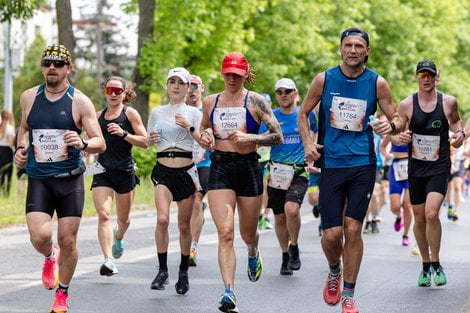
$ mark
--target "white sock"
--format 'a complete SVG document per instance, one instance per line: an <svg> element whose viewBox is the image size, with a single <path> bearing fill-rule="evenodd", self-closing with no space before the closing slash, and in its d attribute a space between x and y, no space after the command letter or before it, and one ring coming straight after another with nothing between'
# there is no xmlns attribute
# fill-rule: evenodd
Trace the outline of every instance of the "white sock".
<svg viewBox="0 0 470 313"><path fill-rule="evenodd" d="M192 242L191 245L191 250L197 250L198 242Z"/></svg>

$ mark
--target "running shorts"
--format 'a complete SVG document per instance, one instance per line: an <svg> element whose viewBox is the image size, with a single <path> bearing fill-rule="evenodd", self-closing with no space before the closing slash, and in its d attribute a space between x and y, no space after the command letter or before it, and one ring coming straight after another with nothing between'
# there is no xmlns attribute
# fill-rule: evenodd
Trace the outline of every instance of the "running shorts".
<svg viewBox="0 0 470 313"><path fill-rule="evenodd" d="M408 177L409 187L410 201L412 205L425 204L427 195L431 192L436 192L441 194L445 197L447 191L448 179L448 174L441 173L436 175L423 177L416 177L410 176Z"/></svg>
<svg viewBox="0 0 470 313"><path fill-rule="evenodd" d="M268 186L267 193L268 191L268 202L267 207L272 209L274 214L281 214L285 213L284 208L285 203L289 201L297 203L301 206L306 192L307 191L308 181L304 176L300 176L301 173L296 172L288 189L286 190L278 189Z"/></svg>
<svg viewBox="0 0 470 313"><path fill-rule="evenodd" d="M196 191L196 186L192 178L188 172L194 165L192 163L191 165L179 168L172 168L165 166L158 162L153 169L151 176L152 181L155 187L160 184L166 186L171 192L173 197L173 201L180 201L188 198L193 195Z"/></svg>
<svg viewBox="0 0 470 313"><path fill-rule="evenodd" d="M135 174L135 172L119 171L106 171L106 172L99 174L93 176L92 184L90 189L97 187L108 187L112 189L117 193L122 194L128 193L134 189L140 182L139 178Z"/></svg>

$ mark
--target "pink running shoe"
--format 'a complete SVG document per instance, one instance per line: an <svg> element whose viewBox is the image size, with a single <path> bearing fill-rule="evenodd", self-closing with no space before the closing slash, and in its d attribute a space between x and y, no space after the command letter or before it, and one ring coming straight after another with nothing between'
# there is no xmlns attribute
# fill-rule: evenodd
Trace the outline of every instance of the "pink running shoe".
<svg viewBox="0 0 470 313"><path fill-rule="evenodd" d="M323 298L325 302L329 305L336 305L340 302L341 298L341 283L342 275L340 272L338 275L334 275L329 272L328 275L326 283L324 287L323 294Z"/></svg>
<svg viewBox="0 0 470 313"><path fill-rule="evenodd" d="M58 289L55 294L55 297L53 305L51 306L50 313L65 313L67 312L69 308L68 301L68 294L64 293L61 289Z"/></svg>
<svg viewBox="0 0 470 313"><path fill-rule="evenodd" d="M403 236L402 239L402 245L405 246L409 246L410 242L408 236Z"/></svg>
<svg viewBox="0 0 470 313"><path fill-rule="evenodd" d="M341 298L342 306L342 313L359 313L359 311L356 306L354 298L350 296L345 296Z"/></svg>
<svg viewBox="0 0 470 313"><path fill-rule="evenodd" d="M403 225L402 220L402 219L397 217L394 223L394 230L397 232L399 232L401 229Z"/></svg>
<svg viewBox="0 0 470 313"><path fill-rule="evenodd" d="M60 253L60 250L58 246L53 246L53 256L45 259L42 272L42 281L44 288L51 290L57 286L59 278L58 271L58 261Z"/></svg>

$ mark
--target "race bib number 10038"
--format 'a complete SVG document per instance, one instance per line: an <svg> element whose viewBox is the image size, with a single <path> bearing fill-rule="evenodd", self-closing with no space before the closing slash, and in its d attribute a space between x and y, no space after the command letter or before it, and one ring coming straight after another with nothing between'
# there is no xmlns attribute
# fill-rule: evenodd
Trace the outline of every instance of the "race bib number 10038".
<svg viewBox="0 0 470 313"><path fill-rule="evenodd" d="M33 141L34 155L36 162L41 163L58 162L66 160L68 156L68 147L64 143L63 136L66 130L54 129L33 129L32 132Z"/></svg>

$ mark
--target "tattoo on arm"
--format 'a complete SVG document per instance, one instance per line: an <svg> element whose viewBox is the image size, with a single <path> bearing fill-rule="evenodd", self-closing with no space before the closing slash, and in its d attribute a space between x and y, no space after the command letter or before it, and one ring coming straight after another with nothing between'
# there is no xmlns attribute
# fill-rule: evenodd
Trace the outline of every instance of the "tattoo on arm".
<svg viewBox="0 0 470 313"><path fill-rule="evenodd" d="M275 145L279 145L283 143L282 131L278 122L269 106L261 96L251 95L248 106L253 108L253 111L257 113L259 118L266 126L269 132L262 134L250 134L250 141L255 144L267 146Z"/></svg>

